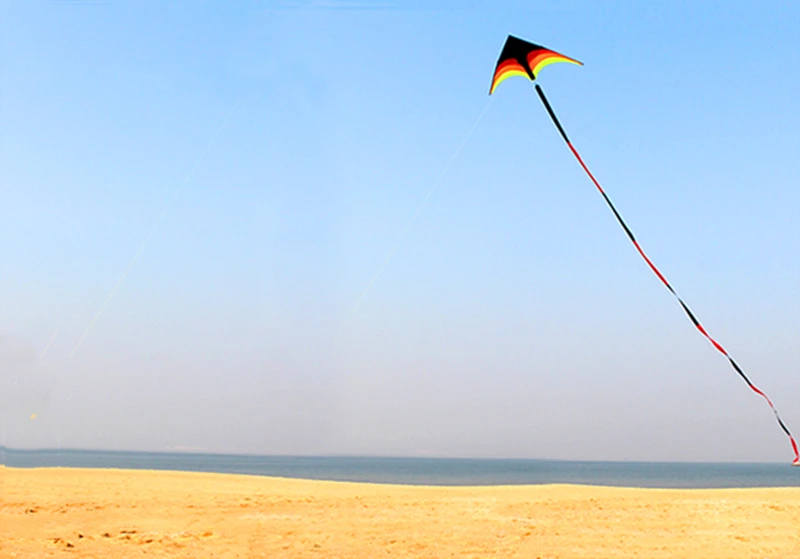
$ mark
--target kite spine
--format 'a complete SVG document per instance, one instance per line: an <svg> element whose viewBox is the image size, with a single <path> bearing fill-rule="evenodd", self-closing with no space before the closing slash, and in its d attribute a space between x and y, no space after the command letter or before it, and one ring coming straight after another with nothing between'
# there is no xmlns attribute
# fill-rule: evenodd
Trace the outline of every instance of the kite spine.
<svg viewBox="0 0 800 559"><path fill-rule="evenodd" d="M793 464L800 465L800 457L796 441L782 419L777 409L769 397L763 391L756 387L740 367L719 342L710 336L691 310L645 253L629 228L602 187L582 159L580 155L569 139L543 91L539 85L535 84L536 91L551 119L570 150L587 175L600 193L622 228L640 255L658 278L675 298L694 326L729 362L732 367L748 386L754 392L763 398L769 405L779 425L790 441L794 455Z"/></svg>

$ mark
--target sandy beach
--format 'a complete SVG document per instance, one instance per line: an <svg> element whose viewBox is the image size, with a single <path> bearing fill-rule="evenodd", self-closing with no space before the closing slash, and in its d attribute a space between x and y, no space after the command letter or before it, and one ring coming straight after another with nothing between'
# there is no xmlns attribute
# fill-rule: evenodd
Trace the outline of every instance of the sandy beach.
<svg viewBox="0 0 800 559"><path fill-rule="evenodd" d="M230 558L496 557L535 558L671 557L692 558L800 558L800 488L696 490L659 490L558 485L479 487L418 487L298 480L251 476L153 471L45 468L21 469L0 467L0 558L74 557L113 558L143 557Z"/></svg>

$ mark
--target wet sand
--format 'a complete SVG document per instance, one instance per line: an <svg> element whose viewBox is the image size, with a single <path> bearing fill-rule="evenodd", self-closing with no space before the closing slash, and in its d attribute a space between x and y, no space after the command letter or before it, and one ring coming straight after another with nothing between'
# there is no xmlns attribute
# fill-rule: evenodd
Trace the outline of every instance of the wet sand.
<svg viewBox="0 0 800 559"><path fill-rule="evenodd" d="M220 558L365 558L376 557L543 558L668 557L693 558L800 558L800 488L697 490L658 490L557 485L480 487L420 487L312 481L237 475L147 471L48 468L22 469L0 467L0 557L30 558L51 557L123 558L144 557Z"/></svg>

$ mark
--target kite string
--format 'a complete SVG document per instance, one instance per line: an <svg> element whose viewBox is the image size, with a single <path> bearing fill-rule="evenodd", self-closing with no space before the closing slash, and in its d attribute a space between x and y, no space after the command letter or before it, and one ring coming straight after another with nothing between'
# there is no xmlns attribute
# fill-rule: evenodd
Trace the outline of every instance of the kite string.
<svg viewBox="0 0 800 559"><path fill-rule="evenodd" d="M793 464L800 465L800 455L796 441L782 419L777 409L769 397L761 390L757 388L723 346L712 337L701 324L694 314L646 254L602 187L582 159L580 155L569 139L554 112L542 89L536 84L535 89L550 117L570 150L587 175L596 187L613 213L616 219L638 252L645 261L649 267L675 298L697 330L712 344L715 349L723 355L751 390L763 398L770 407L779 425L790 441L794 455Z"/></svg>
<svg viewBox="0 0 800 559"><path fill-rule="evenodd" d="M346 316L336 335L337 339L343 331L364 300L376 281L386 268L408 232L419 216L428 201L438 189L442 181L460 155L467 143L474 133L491 104L492 98L490 98L472 126L445 166L412 216L405 226L375 273L367 284Z"/></svg>
<svg viewBox="0 0 800 559"><path fill-rule="evenodd" d="M93 328L139 258L167 215L171 207L188 183L214 143L236 107L238 101L235 101L220 122L215 132L183 180L176 188L172 196L153 225L145 238L121 275L101 305L71 353L69 357L73 358Z"/></svg>
<svg viewBox="0 0 800 559"><path fill-rule="evenodd" d="M40 354L38 359L42 359L46 355L56 339L60 334L62 330L56 330L52 335L45 347Z"/></svg>

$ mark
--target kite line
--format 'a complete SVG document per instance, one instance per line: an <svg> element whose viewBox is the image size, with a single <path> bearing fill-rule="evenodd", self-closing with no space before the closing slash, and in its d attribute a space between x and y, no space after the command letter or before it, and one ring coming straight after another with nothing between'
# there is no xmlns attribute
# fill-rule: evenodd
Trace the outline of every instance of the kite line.
<svg viewBox="0 0 800 559"><path fill-rule="evenodd" d="M642 249L631 230L625 222L611 200L570 141L542 89L535 81L539 71L551 63L564 62L582 65L582 63L539 45L533 44L513 36L509 36L498 60L490 90L490 96L501 82L512 76L526 77L531 80L540 99L556 128L575 158L597 189L636 250L656 276L674 297L696 329L712 344L714 348L726 358L732 367L752 391L762 397L770 407L780 427L789 439L794 454L793 465L800 466L800 456L797 443L770 398L752 382L742 369L721 344L712 337L702 325L692 311Z"/></svg>
<svg viewBox="0 0 800 559"><path fill-rule="evenodd" d="M43 350L39 355L39 359L42 359L48 352L55 340L60 334L62 330L57 330L51 337Z"/></svg>
<svg viewBox="0 0 800 559"><path fill-rule="evenodd" d="M154 224L125 269L97 311L89 325L75 346L70 355L70 359L74 357L90 333L119 288L145 249L147 245L166 217L171 207L188 183L214 143L236 107L237 103L235 101L221 121L215 132L183 180L175 190L171 198Z"/></svg>
<svg viewBox="0 0 800 559"><path fill-rule="evenodd" d="M375 273L367 284L349 312L346 316L337 333L337 337L340 335L363 301L371 289L373 285L386 268L408 232L417 219L428 201L438 189L441 183L453 164L459 157L465 146L474 133L489 107L491 103L491 99L486 104L474 123L437 178L432 185L424 199L420 203L415 212L405 226Z"/></svg>

